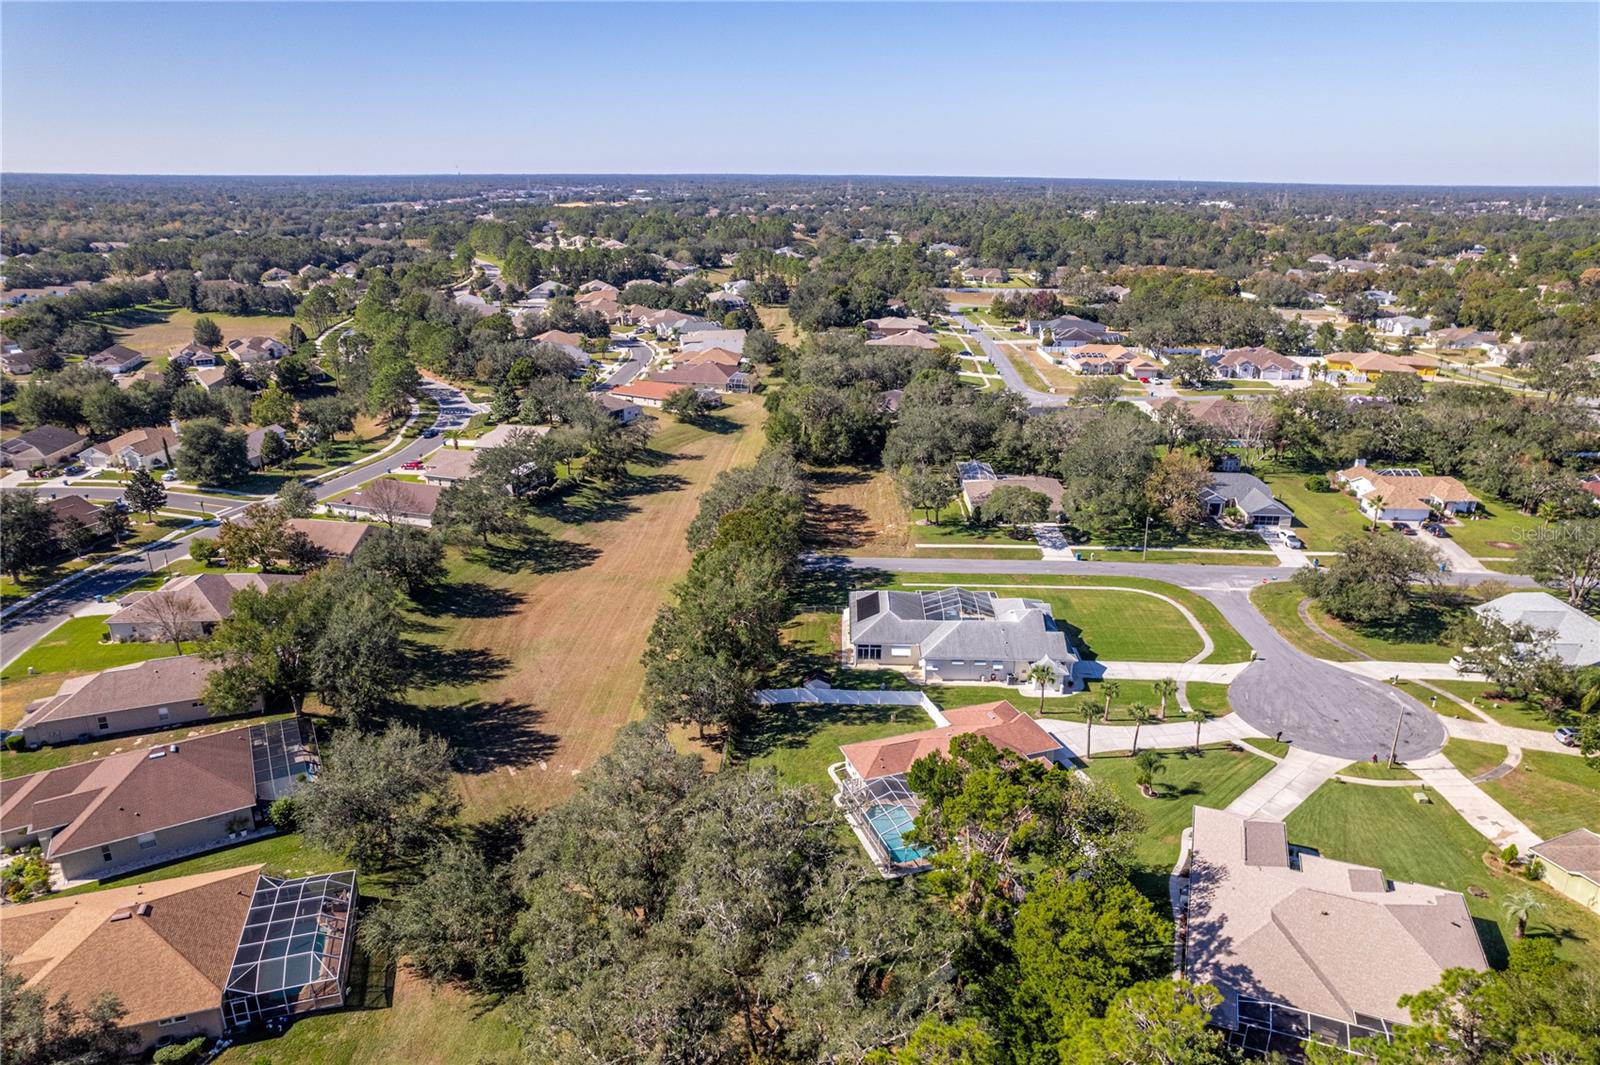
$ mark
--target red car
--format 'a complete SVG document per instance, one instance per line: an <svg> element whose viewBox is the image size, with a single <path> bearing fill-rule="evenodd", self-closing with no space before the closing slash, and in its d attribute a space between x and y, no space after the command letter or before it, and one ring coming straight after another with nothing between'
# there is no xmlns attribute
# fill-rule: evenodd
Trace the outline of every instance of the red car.
<svg viewBox="0 0 1600 1065"><path fill-rule="evenodd" d="M424 468L424 464L420 461L414 460L402 464L400 468L406 470L419 470Z"/></svg>

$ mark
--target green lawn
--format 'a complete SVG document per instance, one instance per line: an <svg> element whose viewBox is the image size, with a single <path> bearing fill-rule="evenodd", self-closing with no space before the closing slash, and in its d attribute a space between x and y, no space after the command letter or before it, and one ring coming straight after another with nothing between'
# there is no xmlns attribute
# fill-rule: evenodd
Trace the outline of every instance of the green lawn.
<svg viewBox="0 0 1600 1065"><path fill-rule="evenodd" d="M1223 716L1233 711L1227 694L1228 684L1190 681L1185 686L1185 693L1191 705L1196 708L1208 711L1214 716Z"/></svg>
<svg viewBox="0 0 1600 1065"><path fill-rule="evenodd" d="M1252 589L1251 600L1274 628L1292 644L1310 655L1334 661L1352 661L1363 655L1377 660L1415 662L1447 662L1458 649L1442 641L1451 624L1468 610L1469 601L1455 592L1416 593L1410 614L1389 626L1348 624L1330 616L1315 600L1308 605L1308 615L1323 633L1308 626L1299 616L1298 605L1305 595L1293 582L1275 582ZM1349 651L1331 641L1348 646Z"/></svg>
<svg viewBox="0 0 1600 1065"><path fill-rule="evenodd" d="M934 725L924 710L913 706L829 706L802 704L761 707L739 744L738 757L757 767L771 767L787 784L815 786L822 795L832 791L826 767L841 760L841 745L929 729Z"/></svg>
<svg viewBox="0 0 1600 1065"><path fill-rule="evenodd" d="M1505 761L1508 750L1502 745L1453 737L1448 739L1443 749L1443 754L1456 768L1469 777L1475 776L1493 769Z"/></svg>
<svg viewBox="0 0 1600 1065"><path fill-rule="evenodd" d="M171 643L132 642L120 643L102 641L106 631L105 617L92 615L71 618L52 631L0 673L0 681L18 680L27 676L30 666L36 673L84 672L174 655L177 651ZM183 647L184 653L193 653L198 644L186 641Z"/></svg>
<svg viewBox="0 0 1600 1065"><path fill-rule="evenodd" d="M1185 605L1210 635L1215 650L1205 660L1214 664L1250 661L1250 644L1222 619L1222 614L1207 600L1165 580L1147 580L1146 577L1037 576L1037 574L985 574L981 578L969 574L901 574L887 587L910 588L942 587L949 584L964 588L987 588L1001 594L1050 600L1052 595L1078 596L1099 588L1141 588ZM1104 635L1090 630L1090 647L1097 656L1105 659L1146 660L1146 662L1180 662L1200 649L1200 637L1179 612L1149 595L1115 594L1114 598L1100 597L1094 604L1094 621L1105 620L1110 627ZM1155 657L1148 646L1141 646L1142 627L1154 616L1175 643L1165 644L1165 656L1170 656L1190 645L1190 651L1182 657ZM1056 614L1056 619L1085 628L1085 621L1072 614ZM1061 584L1084 589L1060 592Z"/></svg>
<svg viewBox="0 0 1600 1065"><path fill-rule="evenodd" d="M1525 750L1520 764L1506 776L1479 786L1542 837L1547 839L1579 827L1600 831L1600 771L1590 767L1584 758L1543 751Z"/></svg>
<svg viewBox="0 0 1600 1065"><path fill-rule="evenodd" d="M1413 772L1399 765L1391 767L1384 761L1375 762L1367 761L1359 761L1350 764L1339 771L1339 775L1352 778L1376 780L1414 780L1418 779Z"/></svg>
<svg viewBox="0 0 1600 1065"><path fill-rule="evenodd" d="M1349 536L1361 534L1370 524L1360 513L1355 499L1340 492L1325 492L1313 491L1306 487L1308 477L1321 475L1319 471L1301 470L1275 470L1257 473L1271 489L1274 495L1295 513L1294 531L1312 551L1329 551L1338 549L1342 540Z"/></svg>
<svg viewBox="0 0 1600 1065"><path fill-rule="evenodd" d="M1482 503L1474 515L1463 516L1458 524L1448 526L1450 537L1475 557L1492 557L1503 558L1516 556L1527 539L1544 526L1538 518L1520 512L1514 506L1491 500L1482 493L1478 493Z"/></svg>
<svg viewBox="0 0 1600 1065"><path fill-rule="evenodd" d="M1489 693L1498 691L1498 686L1492 683L1466 680L1441 680L1429 682L1435 686L1451 692L1464 699L1474 703L1498 723L1512 727L1525 728L1541 731L1552 731L1556 724L1540 709L1524 700L1490 697Z"/></svg>
<svg viewBox="0 0 1600 1065"><path fill-rule="evenodd" d="M1286 640L1298 649L1312 656L1333 661L1353 661L1356 656L1326 640L1303 622L1298 614L1298 605L1305 596L1302 590L1291 582L1275 582L1258 586L1251 591L1250 596L1253 605Z"/></svg>
<svg viewBox="0 0 1600 1065"><path fill-rule="evenodd" d="M1154 690L1154 682L1129 680L1115 681L1118 693L1111 701L1110 724L1133 724L1130 708L1136 702L1146 704L1154 714L1158 711L1160 701ZM1059 701L1066 704L1060 712L1047 709L1047 716L1057 716L1074 721L1082 721L1085 704L1095 709L1097 723L1102 720L1105 705L1104 682L1089 682L1086 691ZM1168 699L1166 721L1187 720L1175 699Z"/></svg>
<svg viewBox="0 0 1600 1065"><path fill-rule="evenodd" d="M1425 883L1463 892L1492 965L1504 965L1513 923L1506 920L1500 906L1502 898L1530 886L1522 878L1491 870L1480 857L1492 846L1445 802L1417 803L1410 788L1376 788L1330 782L1321 787L1286 819L1290 842L1315 848L1327 857L1378 867L1394 879ZM1530 922L1530 935L1557 937L1562 955L1586 966L1600 964L1600 918L1548 889L1538 889L1545 908ZM1466 891L1474 886L1488 893L1479 899Z"/></svg>
<svg viewBox="0 0 1600 1065"><path fill-rule="evenodd" d="M1173 606L1153 597L1134 592L1093 589L1042 588L1009 588L983 582L995 580L986 576L975 580L970 577L960 581L962 587L993 590L1000 595L1020 595L1049 602L1057 623L1065 628L1069 639L1085 658L1096 659L1184 662L1203 649L1199 634ZM904 586L925 588L946 582L938 578L907 573L901 579ZM1055 578L1060 585L1080 583L1078 577ZM999 578L1010 585L1012 578Z"/></svg>
<svg viewBox="0 0 1600 1065"><path fill-rule="evenodd" d="M1242 739L1244 743L1256 749L1280 758L1288 754L1289 744L1283 741L1253 736Z"/></svg>
<svg viewBox="0 0 1600 1065"><path fill-rule="evenodd" d="M311 846L297 832L266 837L147 869L137 871L59 893L69 895L135 883L144 883L262 863L269 875L298 876L349 869L353 866L347 859ZM385 877L362 876L358 884L363 895L387 895Z"/></svg>
<svg viewBox="0 0 1600 1065"><path fill-rule="evenodd" d="M1441 716L1471 721L1480 720L1468 710L1446 696L1441 695L1418 682L1402 679L1395 687L1411 696L1425 706L1430 706ZM1433 685L1439 682L1428 682Z"/></svg>
<svg viewBox="0 0 1600 1065"><path fill-rule="evenodd" d="M157 540L191 524L186 518L158 515L154 522L133 521L131 534L118 545L111 545L107 539L103 548L86 554L80 558L67 558L46 569L39 570L25 576L19 581L14 581L8 576L0 576L0 601L19 600L44 589L73 573L125 551Z"/></svg>
<svg viewBox="0 0 1600 1065"><path fill-rule="evenodd" d="M1027 696L1014 689L998 685L964 685L931 685L923 689L931 701L942 709L949 709L1005 701L1031 714L1038 714L1040 701L1037 695ZM1075 712L1078 696L1058 696L1046 696L1044 703L1044 715L1051 717L1070 716Z"/></svg>
<svg viewBox="0 0 1600 1065"><path fill-rule="evenodd" d="M1162 771L1156 776L1157 796L1146 799L1135 785L1135 766L1132 757L1095 757L1086 764L1087 775L1106 785L1145 817L1148 826L1138 834L1133 855L1135 881L1164 912L1167 904L1167 877L1178 857L1180 833L1192 824L1192 808L1198 804L1222 809L1273 768L1272 763L1247 752L1212 747L1197 754L1192 751L1163 752Z"/></svg>

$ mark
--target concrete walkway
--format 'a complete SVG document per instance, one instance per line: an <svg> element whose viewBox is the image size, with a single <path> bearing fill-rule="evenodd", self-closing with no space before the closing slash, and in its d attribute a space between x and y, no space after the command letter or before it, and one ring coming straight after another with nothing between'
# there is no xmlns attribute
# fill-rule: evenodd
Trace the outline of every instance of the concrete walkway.
<svg viewBox="0 0 1600 1065"><path fill-rule="evenodd" d="M1552 732L1512 727L1490 722L1477 722L1454 718L1441 718L1446 731L1450 736L1468 740L1492 743L1512 748L1528 749L1581 757L1581 751L1576 747L1567 747L1556 740Z"/></svg>
<svg viewBox="0 0 1600 1065"><path fill-rule="evenodd" d="M1075 755L1081 757L1088 753L1132 750L1135 726L1096 723L1091 730L1080 720L1074 721L1056 718L1040 718L1037 723ZM1146 725L1138 729L1139 749L1180 749L1193 748L1197 729L1192 721L1170 720L1168 722ZM1202 744L1240 741L1262 735L1236 713L1204 722L1200 728L1200 739Z"/></svg>
<svg viewBox="0 0 1600 1065"><path fill-rule="evenodd" d="M1147 680L1152 681L1170 677L1184 684L1191 681L1229 684L1248 667L1249 663L1210 664L1199 662L1174 663L1111 661L1080 661L1075 675L1091 680L1108 679Z"/></svg>
<svg viewBox="0 0 1600 1065"><path fill-rule="evenodd" d="M1413 662L1386 660L1364 660L1348 662L1329 662L1334 666L1362 676L1377 680L1387 680L1396 676L1406 679L1433 680L1485 680L1482 674L1460 671L1447 663Z"/></svg>
<svg viewBox="0 0 1600 1065"><path fill-rule="evenodd" d="M1407 766L1419 779L1422 784L1431 789L1452 807L1475 829L1499 848L1514 843L1522 852L1541 841L1540 837L1477 786L1440 753L1408 762Z"/></svg>
<svg viewBox="0 0 1600 1065"><path fill-rule="evenodd" d="M1280 821L1348 763L1345 759L1311 752L1296 748L1291 750L1273 769L1244 792L1227 807L1227 811L1245 817Z"/></svg>

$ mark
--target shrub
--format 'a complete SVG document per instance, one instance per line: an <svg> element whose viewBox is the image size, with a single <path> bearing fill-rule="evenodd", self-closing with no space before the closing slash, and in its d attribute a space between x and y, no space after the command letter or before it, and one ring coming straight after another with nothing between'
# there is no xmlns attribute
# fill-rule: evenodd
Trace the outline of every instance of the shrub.
<svg viewBox="0 0 1600 1065"><path fill-rule="evenodd" d="M1520 853L1516 844L1512 843L1503 848L1500 852L1500 857L1503 863L1509 866L1516 863Z"/></svg>
<svg viewBox="0 0 1600 1065"><path fill-rule="evenodd" d="M274 801L269 807L268 812L269 819L276 828L283 832L293 832L297 822L297 814L294 798L290 796L283 796Z"/></svg>
<svg viewBox="0 0 1600 1065"><path fill-rule="evenodd" d="M205 565L212 565L217 556L219 548L216 540L197 536L190 539L189 553L191 558Z"/></svg>
<svg viewBox="0 0 1600 1065"><path fill-rule="evenodd" d="M1530 881L1536 881L1542 879L1543 873L1543 866L1541 861L1536 858L1529 861L1523 869L1523 874L1526 879Z"/></svg>
<svg viewBox="0 0 1600 1065"><path fill-rule="evenodd" d="M170 1045L157 1050L152 1060L159 1065L187 1065L198 1060L206 1042L206 1036L197 1036L186 1043Z"/></svg>
<svg viewBox="0 0 1600 1065"><path fill-rule="evenodd" d="M25 743L25 738L23 734L19 732L7 736L5 740L5 745L6 749L15 752L23 750Z"/></svg>
<svg viewBox="0 0 1600 1065"><path fill-rule="evenodd" d="M1333 493L1335 490L1326 477L1318 475L1312 475L1307 478L1305 482L1305 487L1308 491L1324 493Z"/></svg>

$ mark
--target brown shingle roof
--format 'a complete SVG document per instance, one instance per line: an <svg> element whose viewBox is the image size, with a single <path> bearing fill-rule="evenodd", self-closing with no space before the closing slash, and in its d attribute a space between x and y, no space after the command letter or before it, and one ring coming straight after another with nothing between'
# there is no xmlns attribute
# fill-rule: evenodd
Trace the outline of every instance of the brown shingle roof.
<svg viewBox="0 0 1600 1065"><path fill-rule="evenodd" d="M30 705L23 724L30 726L49 720L69 719L173 702L198 701L209 677L219 666L194 654L153 659L68 679L62 683L55 695Z"/></svg>
<svg viewBox="0 0 1600 1065"><path fill-rule="evenodd" d="M168 426L134 429L94 446L94 450L113 456L125 448L130 449L142 457L149 457L169 451L175 455L178 450L178 434Z"/></svg>
<svg viewBox="0 0 1600 1065"><path fill-rule="evenodd" d="M982 736L998 747L1029 758L1057 750L1060 745L1031 718L1008 702L1002 701L944 711L949 725L885 739L864 741L843 746L840 750L861 779L870 779L904 773L918 759L930 753L947 751L952 739L959 735L974 734Z"/></svg>
<svg viewBox="0 0 1600 1065"><path fill-rule="evenodd" d="M293 518L286 521L285 526L288 531L304 533L313 545L333 556L347 558L353 555L364 539L374 531L371 525L358 522L321 520L308 518Z"/></svg>
<svg viewBox="0 0 1600 1065"><path fill-rule="evenodd" d="M1531 847L1531 852L1547 862L1573 874L1580 875L1600 883L1600 835L1586 828L1579 828Z"/></svg>
<svg viewBox="0 0 1600 1065"><path fill-rule="evenodd" d="M40 987L52 998L64 995L81 1010L102 992L116 996L127 1011L124 1025L145 1024L177 1015L218 1009L261 866L256 865L29 903L0 910L0 936L28 987ZM119 921L111 917L143 904L150 908L147 914L132 913Z"/></svg>
<svg viewBox="0 0 1600 1065"><path fill-rule="evenodd" d="M231 615L231 601L234 594L245 587L264 593L271 585L300 579L297 574L203 573L176 578L156 591L131 593L120 600L121 608L107 619L108 624L151 622L157 619L152 607L155 602L163 600L180 602L188 607L190 620L199 623L215 623Z"/></svg>
<svg viewBox="0 0 1600 1065"><path fill-rule="evenodd" d="M436 485L390 479L386 482L397 486L398 513L407 516L430 517L435 511L442 488ZM375 505L368 488L360 488L347 493L331 501L333 505L359 509L374 510Z"/></svg>
<svg viewBox="0 0 1600 1065"><path fill-rule="evenodd" d="M128 751L100 759L26 776L10 783L0 814L0 825L7 831L26 829L32 834L54 829L45 856L50 859L134 836L252 807L257 798L249 727L186 739L172 745Z"/></svg>

